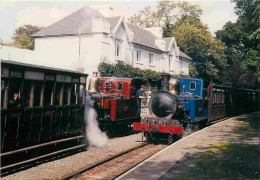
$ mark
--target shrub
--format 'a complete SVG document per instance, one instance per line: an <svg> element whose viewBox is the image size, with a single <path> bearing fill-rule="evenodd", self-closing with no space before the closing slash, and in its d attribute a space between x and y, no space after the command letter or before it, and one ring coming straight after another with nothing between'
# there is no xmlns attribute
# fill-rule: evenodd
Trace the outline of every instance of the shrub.
<svg viewBox="0 0 260 180"><path fill-rule="evenodd" d="M116 64L112 64L104 63L104 62L99 64L98 69L99 72L101 77L117 77L136 78L140 78L146 81L147 81L153 85L157 85L160 80L161 80L161 76L158 72L147 69L143 70L139 68L135 68L128 64L125 64L121 62Z"/></svg>

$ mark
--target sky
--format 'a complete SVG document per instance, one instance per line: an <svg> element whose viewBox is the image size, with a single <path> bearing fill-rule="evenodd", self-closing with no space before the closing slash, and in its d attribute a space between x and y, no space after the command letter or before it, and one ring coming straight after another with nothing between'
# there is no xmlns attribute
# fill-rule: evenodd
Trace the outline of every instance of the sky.
<svg viewBox="0 0 260 180"><path fill-rule="evenodd" d="M0 38L5 42L10 42L12 41L11 37L14 33L15 29L25 24L29 24L46 27L54 23L68 15L87 5L106 4L108 3L120 9L122 13L130 17L132 15L142 9L146 6L151 6L151 8L155 10L157 5L157 1L153 0L147 0L143 1L131 0L125 1L127 0L115 1L110 0L102 1L64 1L60 0L56 1L12 1L0 0L0 20L1 24L0 31ZM213 35L217 30L222 29L226 22L230 21L235 22L237 17L234 13L234 9L235 5L228 0L187 0L192 4L199 5L203 11L201 18L203 23L208 25L210 31Z"/></svg>

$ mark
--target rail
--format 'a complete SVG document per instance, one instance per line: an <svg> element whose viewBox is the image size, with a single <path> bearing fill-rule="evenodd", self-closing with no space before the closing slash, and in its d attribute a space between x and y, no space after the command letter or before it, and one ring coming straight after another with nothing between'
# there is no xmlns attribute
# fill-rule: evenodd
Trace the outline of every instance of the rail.
<svg viewBox="0 0 260 180"><path fill-rule="evenodd" d="M125 151L113 156L108 158L104 160L89 166L75 173L71 174L68 176L64 178L64 180L68 180L72 178L76 177L83 173L92 169L103 164L116 158L123 155L135 150L145 146L151 143L145 143L140 145Z"/></svg>

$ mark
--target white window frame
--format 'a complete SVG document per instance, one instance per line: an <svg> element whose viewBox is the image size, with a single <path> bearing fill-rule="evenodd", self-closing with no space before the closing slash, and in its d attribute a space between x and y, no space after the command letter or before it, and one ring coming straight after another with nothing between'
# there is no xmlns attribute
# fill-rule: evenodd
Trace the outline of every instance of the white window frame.
<svg viewBox="0 0 260 180"><path fill-rule="evenodd" d="M122 46L123 40L119 39L116 38L115 41L115 56L118 58L122 57Z"/></svg>
<svg viewBox="0 0 260 180"><path fill-rule="evenodd" d="M149 63L150 65L153 64L154 59L153 58L154 54L150 53L149 54Z"/></svg>
<svg viewBox="0 0 260 180"><path fill-rule="evenodd" d="M142 51L138 50L136 50L135 53L135 59L137 62L141 62L142 60Z"/></svg>

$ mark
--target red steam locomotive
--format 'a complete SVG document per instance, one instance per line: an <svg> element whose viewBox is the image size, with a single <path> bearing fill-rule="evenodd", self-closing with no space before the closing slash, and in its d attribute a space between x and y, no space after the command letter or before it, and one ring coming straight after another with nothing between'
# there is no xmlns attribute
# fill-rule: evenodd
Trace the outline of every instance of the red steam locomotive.
<svg viewBox="0 0 260 180"><path fill-rule="evenodd" d="M117 131L124 130L130 125L134 122L141 120L136 114L137 107L136 98L136 91L141 85L145 83L143 80L136 78L128 78L106 77L98 78L94 72L94 75L90 78L89 82L88 89L89 94L92 98L94 100L93 105L97 113L97 119L100 127L102 131L113 129L117 128ZM120 127L119 129L118 124Z"/></svg>

